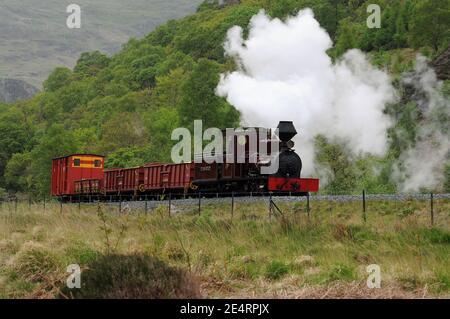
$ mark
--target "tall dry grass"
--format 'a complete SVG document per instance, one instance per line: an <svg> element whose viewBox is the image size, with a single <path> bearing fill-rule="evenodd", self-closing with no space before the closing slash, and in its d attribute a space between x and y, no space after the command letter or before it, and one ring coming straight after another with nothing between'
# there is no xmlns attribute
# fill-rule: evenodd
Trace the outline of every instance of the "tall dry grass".
<svg viewBox="0 0 450 319"><path fill-rule="evenodd" d="M268 217L267 203L251 204L235 204L234 214L228 205L205 205L200 216L196 207L173 207L171 218L166 204L145 214L142 209L119 214L117 207L106 204L76 205L64 205L61 213L58 203L48 203L44 211L42 205L20 204L17 209L3 205L0 209L0 298L111 297L140 298L203 297L344 297L419 297L448 297L450 290L450 214L450 202L440 201L435 204L435 227L430 227L427 202L369 202L367 223L363 222L359 203L313 202L309 219L303 203L278 203L284 215ZM81 290L69 290L65 288L66 266L76 263L83 269ZM371 290L364 287L367 277L366 266L377 263L381 267L382 289Z"/></svg>

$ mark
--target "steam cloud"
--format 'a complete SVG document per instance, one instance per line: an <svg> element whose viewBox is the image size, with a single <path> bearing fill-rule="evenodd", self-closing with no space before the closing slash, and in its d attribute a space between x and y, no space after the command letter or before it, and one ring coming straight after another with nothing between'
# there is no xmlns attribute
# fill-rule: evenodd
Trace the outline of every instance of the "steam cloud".
<svg viewBox="0 0 450 319"><path fill-rule="evenodd" d="M296 139L297 150L302 156L305 176L315 174L314 147L314 137L321 133L332 141L345 141L354 154L368 153L382 157L388 148L387 130L392 124L391 120L383 111L387 103L396 101L396 93L387 74L372 67L363 53L358 50L350 50L337 62L333 63L326 51L332 47L332 42L326 31L321 28L310 9L306 9L284 21L277 19L271 19L262 11L251 19L248 39L244 39L241 27L230 28L225 46L226 54L235 58L238 65L238 71L223 75L217 89L217 94L224 97L241 112L245 125L253 126L276 127L279 120L293 120L299 133Z"/></svg>
<svg viewBox="0 0 450 319"><path fill-rule="evenodd" d="M407 85L412 88L415 93L411 98L418 106L421 115L421 119L416 136L415 143L407 148L401 155L399 161L395 166L394 175L402 191L415 191L423 187L431 189L437 186L442 185L444 165L450 154L450 130L449 126L450 112L450 101L441 94L441 89L442 83L437 80L434 70L429 67L424 57L418 57L415 66L414 72L405 76L403 82Z"/></svg>

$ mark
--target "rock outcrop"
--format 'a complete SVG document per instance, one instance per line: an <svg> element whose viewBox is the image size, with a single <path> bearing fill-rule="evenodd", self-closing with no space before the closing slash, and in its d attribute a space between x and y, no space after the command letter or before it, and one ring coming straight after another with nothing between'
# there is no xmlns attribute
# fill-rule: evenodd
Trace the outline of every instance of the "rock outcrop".
<svg viewBox="0 0 450 319"><path fill-rule="evenodd" d="M28 99L35 95L39 90L35 87L22 80L12 79L7 78L5 79L0 79L0 102L6 103L10 103L15 102L22 99Z"/></svg>
<svg viewBox="0 0 450 319"><path fill-rule="evenodd" d="M443 80L449 80L450 78L450 44L447 49L434 60L431 64L435 71L438 78L438 79Z"/></svg>

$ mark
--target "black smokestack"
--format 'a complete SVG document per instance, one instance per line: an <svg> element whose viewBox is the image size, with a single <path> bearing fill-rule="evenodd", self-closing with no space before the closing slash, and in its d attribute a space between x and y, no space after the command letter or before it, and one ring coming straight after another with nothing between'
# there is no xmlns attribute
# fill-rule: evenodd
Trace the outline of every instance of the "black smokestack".
<svg viewBox="0 0 450 319"><path fill-rule="evenodd" d="M282 142L287 142L293 138L297 133L292 121L280 121L278 127L278 136Z"/></svg>

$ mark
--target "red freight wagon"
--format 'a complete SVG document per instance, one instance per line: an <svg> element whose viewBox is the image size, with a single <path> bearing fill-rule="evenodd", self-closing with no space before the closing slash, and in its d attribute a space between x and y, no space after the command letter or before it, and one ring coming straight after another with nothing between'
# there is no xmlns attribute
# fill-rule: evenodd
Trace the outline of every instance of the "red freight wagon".
<svg viewBox="0 0 450 319"><path fill-rule="evenodd" d="M137 193L142 186L144 182L144 172L143 167L138 167L134 168L124 168L104 170L105 177L104 188L106 193Z"/></svg>
<svg viewBox="0 0 450 319"><path fill-rule="evenodd" d="M144 171L144 186L145 190L154 191L180 191L188 189L194 177L194 164L191 163L183 164L147 164L143 167Z"/></svg>
<svg viewBox="0 0 450 319"><path fill-rule="evenodd" d="M60 197L79 194L88 191L92 193L98 192L102 188L103 180L104 156L92 154L74 154L64 157L56 158L52 160L52 184L51 191L52 195ZM88 185L82 183L87 180Z"/></svg>

